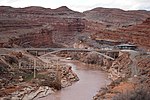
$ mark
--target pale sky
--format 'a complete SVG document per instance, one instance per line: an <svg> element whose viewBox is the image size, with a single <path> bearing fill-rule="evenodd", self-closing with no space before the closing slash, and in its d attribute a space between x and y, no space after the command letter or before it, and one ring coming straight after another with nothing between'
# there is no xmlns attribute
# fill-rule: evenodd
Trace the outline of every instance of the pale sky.
<svg viewBox="0 0 150 100"><path fill-rule="evenodd" d="M92 9L97 7L114 8L118 8L126 10L150 10L150 0L0 0L0 6L6 6L19 7L36 6L41 6L47 8L53 8L51 9L57 8L61 6L66 6L73 10L82 12L83 11Z"/></svg>

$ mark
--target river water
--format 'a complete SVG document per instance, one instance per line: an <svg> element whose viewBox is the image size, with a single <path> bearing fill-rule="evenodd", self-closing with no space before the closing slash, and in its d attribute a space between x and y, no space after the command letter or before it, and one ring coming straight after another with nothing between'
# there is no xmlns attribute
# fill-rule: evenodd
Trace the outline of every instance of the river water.
<svg viewBox="0 0 150 100"><path fill-rule="evenodd" d="M56 92L56 93L49 95L48 96L41 99L39 100L92 100L93 96L98 92L98 89L99 91L101 87L103 87L107 86L105 85L110 83L110 81L107 77L107 74L101 71L88 69L86 64L79 62L67 62L65 63L72 66L72 70L77 74L80 80L79 81L74 83L70 86L62 89L62 90Z"/></svg>

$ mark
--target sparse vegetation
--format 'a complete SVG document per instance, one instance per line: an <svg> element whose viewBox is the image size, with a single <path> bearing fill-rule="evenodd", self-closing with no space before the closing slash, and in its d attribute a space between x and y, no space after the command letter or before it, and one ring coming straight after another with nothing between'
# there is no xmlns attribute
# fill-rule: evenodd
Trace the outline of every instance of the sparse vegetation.
<svg viewBox="0 0 150 100"><path fill-rule="evenodd" d="M114 97L113 100L150 100L150 89L147 87L139 87L141 88L137 88L131 91L125 93L121 93Z"/></svg>
<svg viewBox="0 0 150 100"><path fill-rule="evenodd" d="M5 56L5 61L12 65L12 64L17 63L18 63L18 61L16 57L12 56L8 55L10 56Z"/></svg>
<svg viewBox="0 0 150 100"><path fill-rule="evenodd" d="M27 81L31 81L32 78L33 80L33 73L30 74L25 76L24 81L29 82Z"/></svg>

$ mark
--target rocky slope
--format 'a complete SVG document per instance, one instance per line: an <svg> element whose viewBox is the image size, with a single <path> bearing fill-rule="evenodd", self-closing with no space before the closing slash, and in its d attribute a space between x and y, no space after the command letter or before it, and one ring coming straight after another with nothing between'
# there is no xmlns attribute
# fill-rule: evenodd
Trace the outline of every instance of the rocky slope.
<svg viewBox="0 0 150 100"><path fill-rule="evenodd" d="M23 51L15 52L10 50L9 53L5 52L8 50L2 51L0 48L1 55L0 53L0 98L3 100L7 99L16 100L20 99L23 100L32 99L36 97L42 97L48 95L53 92L54 89L60 90L58 89L64 88L71 85L75 82L79 80L78 76L72 71L71 66L64 64L55 60L51 58L50 60L49 58L49 63L45 62L45 60L34 56L28 53ZM36 68L35 70L34 70L33 66L36 65ZM41 68L37 68L39 65L40 67ZM36 77L33 76L36 75Z"/></svg>
<svg viewBox="0 0 150 100"><path fill-rule="evenodd" d="M8 40L10 40L10 38L19 38L14 42L18 43L18 39L23 40L21 43L22 44L26 44L27 40L29 39L29 45L27 46L31 46L36 47L38 46L35 44L31 41L30 40L35 40L37 43L42 42L42 46L49 46L49 47L53 45L52 41L56 42L57 43L64 42L64 40L69 40L70 38L74 38L74 34L79 31L83 31L82 30L84 27L84 25L82 25L81 20L77 18L82 16L82 14L77 12L72 11L66 7L61 7L57 9L48 9L40 7L29 7L17 9L17 8L6 7L2 6L1 8L0 6L0 31L1 29L0 36L0 40L1 47L9 44L8 42L12 42ZM41 35L40 36L42 30L48 30L48 32L46 32L45 36ZM46 39L46 37L49 38L45 41L47 42L40 41ZM37 40L34 38L40 39L42 40ZM41 45L38 45L39 48ZM62 39L62 40L60 39L61 37Z"/></svg>
<svg viewBox="0 0 150 100"><path fill-rule="evenodd" d="M150 41L149 40L150 36L149 38L150 34L150 18L148 18L140 24L136 24L138 25L131 26L127 28L121 28L117 30L102 30L92 35L92 38L95 39L99 39L114 40L121 41L125 43L132 43L137 45L143 48L145 48L150 49L150 43L149 45Z"/></svg>
<svg viewBox="0 0 150 100"><path fill-rule="evenodd" d="M142 10L144 11L140 10L142 11L138 10L140 11L126 11L119 9L111 8L113 9L105 8L98 7L98 8L93 9L89 11L85 11L84 14L85 14L87 19L97 22L103 23L103 24L107 25L107 27L115 26L114 27L114 28L123 27L131 25L134 25L141 22L145 20L145 19L147 16L148 18L150 13L146 11Z"/></svg>
<svg viewBox="0 0 150 100"><path fill-rule="evenodd" d="M150 96L145 95L147 92L149 95L149 89L150 87L149 82L150 82L149 78L150 72L150 68L149 70L150 62L149 64L150 58L149 60L150 55L148 54L144 54L137 52L133 51L127 52L122 52L122 53L112 64L109 69L107 69L109 73L111 79L113 80L111 84L110 84L106 87L101 89L98 94L94 97L94 100L108 99L109 100L121 100L119 99L127 100L125 99L130 100L129 98L135 98L139 95L138 92L140 91L141 94L140 95L141 97L144 96L143 99L144 97L148 98L143 100L148 100L150 97ZM133 95L131 97L130 93L130 91ZM142 90L144 91L141 91Z"/></svg>
<svg viewBox="0 0 150 100"><path fill-rule="evenodd" d="M145 40L150 37L146 37L149 33L148 27L149 29L149 24L143 24L143 23L147 22L146 18L150 17L150 12L148 11L125 11L118 9L96 8L82 13L73 11L68 8L64 6L56 9L45 8L32 6L31 7L21 8L14 8L5 6L1 6L0 9L0 47L13 47L17 46L26 47L61 47L63 46L68 47L72 47L78 35L83 34L88 35L92 35L92 37L100 35L98 38L110 39L113 40L120 39L120 37L126 37L122 39L126 41L132 42L141 46L145 43L144 47L148 47L150 43L145 41ZM46 32L42 33L44 32L41 30L46 30ZM21 40L21 43L17 42ZM12 44L12 39L14 40ZM131 37L130 35L132 35L132 39ZM144 42L140 42L140 41L144 41ZM140 39L143 38L144 36L144 39Z"/></svg>

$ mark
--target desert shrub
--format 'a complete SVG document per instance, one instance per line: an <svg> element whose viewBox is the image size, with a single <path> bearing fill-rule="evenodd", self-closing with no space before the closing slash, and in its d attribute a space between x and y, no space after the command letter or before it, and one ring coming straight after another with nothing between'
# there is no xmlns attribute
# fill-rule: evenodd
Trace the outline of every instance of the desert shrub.
<svg viewBox="0 0 150 100"><path fill-rule="evenodd" d="M5 56L5 61L9 63L9 64L18 63L18 61L16 57L10 56Z"/></svg>
<svg viewBox="0 0 150 100"><path fill-rule="evenodd" d="M149 88L145 87L140 87L138 88L137 88L131 91L125 93L121 93L114 97L113 100L150 100L150 92Z"/></svg>
<svg viewBox="0 0 150 100"><path fill-rule="evenodd" d="M8 66L5 64L1 62L0 63L0 74L7 71Z"/></svg>

